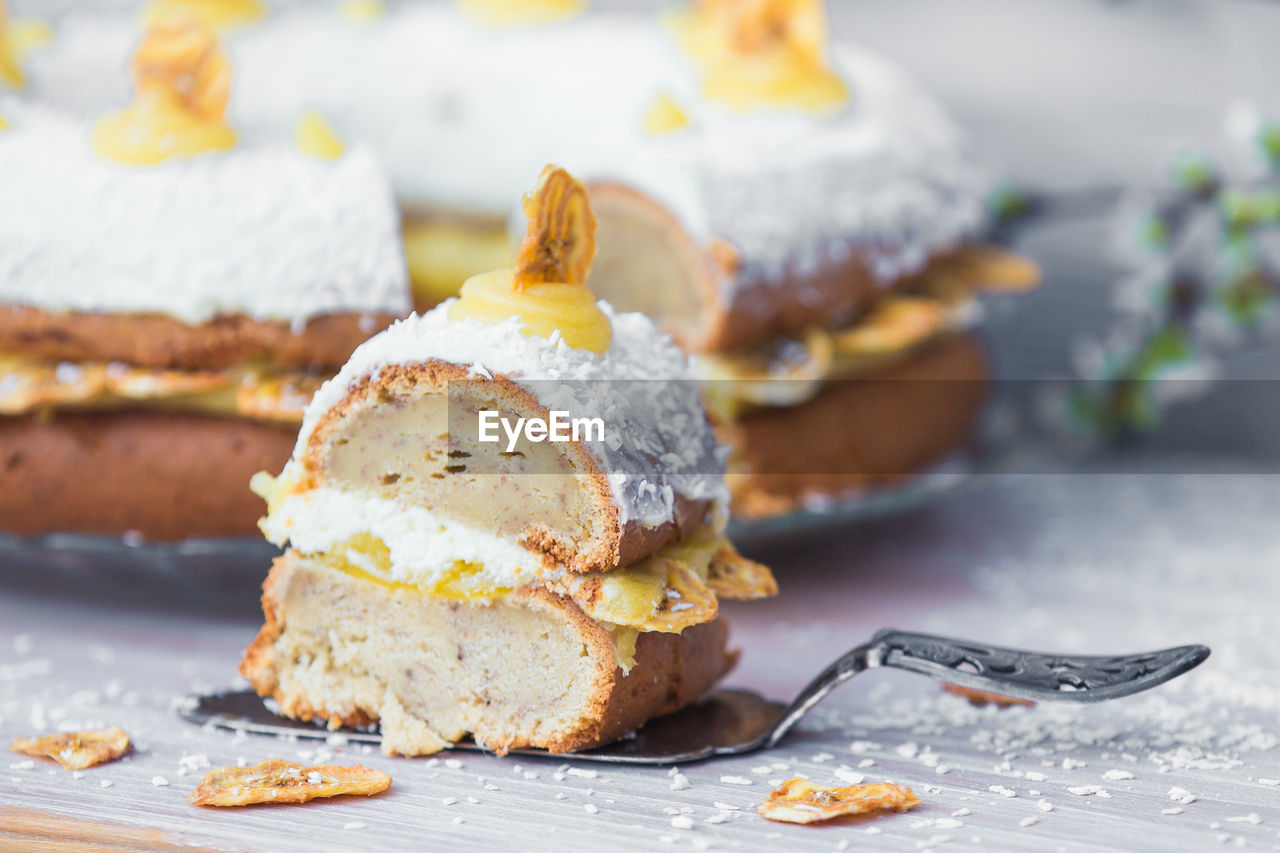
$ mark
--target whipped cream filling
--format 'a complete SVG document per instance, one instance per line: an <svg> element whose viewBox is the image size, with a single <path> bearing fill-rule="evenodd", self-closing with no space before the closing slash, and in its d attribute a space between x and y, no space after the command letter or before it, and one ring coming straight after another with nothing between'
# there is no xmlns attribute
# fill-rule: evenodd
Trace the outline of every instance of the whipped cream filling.
<svg viewBox="0 0 1280 853"><path fill-rule="evenodd" d="M603 414L613 441L586 443L607 474L622 524L632 520L655 526L673 519L676 495L728 505L723 476L729 448L720 446L702 408L691 361L641 313L616 313L605 300L599 303L614 328L610 348L602 355L570 346L558 337L525 336L519 316L494 324L470 320L450 320L448 310L455 300L448 300L425 314L402 319L358 347L342 370L317 391L306 411L291 465L299 465L314 427L360 380L377 375L387 366L439 360L470 368L471 375L489 378L502 373L527 389L549 407L569 411L571 416Z"/></svg>
<svg viewBox="0 0 1280 853"><path fill-rule="evenodd" d="M289 496L260 523L268 540L283 548L287 543L305 554L325 554L358 535L368 534L384 542L390 553L390 570L385 573L357 551L339 555L369 573L386 580L430 588L447 581L458 590L480 597L491 596L495 590L511 590L542 578L559 578L569 573L566 569L544 567L541 557L491 533L441 516L423 507L329 487L322 487ZM455 577L458 562L466 562L474 570Z"/></svg>
<svg viewBox="0 0 1280 853"><path fill-rule="evenodd" d="M310 158L285 145L252 146L146 167L126 166L100 158L89 144L90 124L14 99L0 99L9 128L0 134L0 171L3 197L0 218L0 301L49 309L94 312L157 312L195 325L225 314L244 314L256 319L294 322L332 312L406 313L411 307L394 197L385 174L370 148L356 148L334 162Z"/></svg>

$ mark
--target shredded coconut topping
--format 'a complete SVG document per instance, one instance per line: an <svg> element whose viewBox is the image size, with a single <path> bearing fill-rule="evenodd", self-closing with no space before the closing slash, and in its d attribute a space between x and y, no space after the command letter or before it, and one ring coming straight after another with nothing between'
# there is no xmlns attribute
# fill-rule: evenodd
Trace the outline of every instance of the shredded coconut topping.
<svg viewBox="0 0 1280 853"><path fill-rule="evenodd" d="M0 300L58 310L164 313L195 325L222 314L246 314L256 319L297 320L332 312L407 312L409 297L396 211L388 182L371 150L359 149L334 162L312 159L281 145L252 147L144 168L118 165L98 157L88 144L89 125L12 99L0 104L11 128L0 135L0 174L4 175L4 203L0 208Z"/></svg>

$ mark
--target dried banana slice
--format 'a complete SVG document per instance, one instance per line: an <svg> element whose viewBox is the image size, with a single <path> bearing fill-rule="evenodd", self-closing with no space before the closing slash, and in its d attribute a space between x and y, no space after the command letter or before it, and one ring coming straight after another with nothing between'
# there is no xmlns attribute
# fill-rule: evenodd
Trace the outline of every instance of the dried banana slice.
<svg viewBox="0 0 1280 853"><path fill-rule="evenodd" d="M189 798L194 805L228 807L267 803L284 804L304 803L312 799L349 795L370 796L385 792L393 781L387 774L361 766L318 766L308 767L280 760L269 760L252 767L228 767L210 771Z"/></svg>
<svg viewBox="0 0 1280 853"><path fill-rule="evenodd" d="M210 122L222 122L230 95L231 81L230 61L220 46L216 32L206 20L190 12L176 10L159 16L152 22L130 63L137 95L153 93L175 98L192 114Z"/></svg>
<svg viewBox="0 0 1280 853"><path fill-rule="evenodd" d="M107 729L65 733L56 733L34 738L17 738L9 744L11 750L27 755L51 758L68 770L81 770L118 759L130 750L130 739L128 733L117 727Z"/></svg>
<svg viewBox="0 0 1280 853"><path fill-rule="evenodd" d="M778 592L777 583L768 567L742 556L731 544L725 544L713 557L709 567L707 586L719 597L736 600L751 600L775 596Z"/></svg>
<svg viewBox="0 0 1280 853"><path fill-rule="evenodd" d="M766 801L756 809L765 818L774 821L805 824L846 816L859 815L882 810L905 811L921 803L910 788L886 783L856 785L845 787L819 787L803 778L795 778L785 782L767 795Z"/></svg>
<svg viewBox="0 0 1280 853"><path fill-rule="evenodd" d="M561 283L585 285L596 250L596 221L585 186L562 168L549 165L544 168L534 189L524 197L523 208L528 221L528 230L519 251L515 268L515 286L517 290L539 283Z"/></svg>
<svg viewBox="0 0 1280 853"><path fill-rule="evenodd" d="M903 352L935 336L945 327L948 312L937 300L921 297L891 297L878 304L864 317L852 327L832 333L833 346L842 355L867 356Z"/></svg>

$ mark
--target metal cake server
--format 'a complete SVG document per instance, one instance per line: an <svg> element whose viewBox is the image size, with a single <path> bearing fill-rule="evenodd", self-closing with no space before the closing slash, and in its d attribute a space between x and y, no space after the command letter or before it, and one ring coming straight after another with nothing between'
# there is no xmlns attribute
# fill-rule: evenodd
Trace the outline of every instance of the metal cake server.
<svg viewBox="0 0 1280 853"><path fill-rule="evenodd" d="M1169 681L1202 663L1211 654L1207 646L1191 645L1145 653L1113 656L1069 656L998 647L937 636L886 629L839 658L807 685L790 705L766 700L751 691L718 689L696 705L651 721L631 736L599 748L555 757L632 764L675 764L769 748L780 742L807 712L835 688L864 670L881 667L904 669L950 683L1032 701L1096 702L1130 695ZM191 695L178 711L183 718L198 724L269 735L324 739L335 733L315 725L279 717L251 690ZM338 732L352 742L379 744L378 733L343 729ZM512 749L510 755L553 757L551 753L534 749ZM451 748L487 752L472 742L460 742Z"/></svg>

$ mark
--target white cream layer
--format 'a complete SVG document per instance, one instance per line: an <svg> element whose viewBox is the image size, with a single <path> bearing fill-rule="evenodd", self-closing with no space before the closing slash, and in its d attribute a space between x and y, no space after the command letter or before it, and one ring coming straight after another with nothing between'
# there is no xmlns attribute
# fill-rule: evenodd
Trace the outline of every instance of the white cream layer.
<svg viewBox="0 0 1280 853"><path fill-rule="evenodd" d="M372 150L358 147L336 161L317 160L282 144L241 148L153 166L126 166L102 159L89 146L90 125L14 99L0 99L0 113L9 123L0 140L0 301L50 309L96 312L161 312L195 325L223 314L244 314L262 320L296 321L331 312L408 312L410 303L396 207L389 183Z"/></svg>
<svg viewBox="0 0 1280 853"><path fill-rule="evenodd" d="M391 569L385 580L430 587L452 576L459 561L479 567L474 573L458 578L457 585L482 597L496 589L514 589L542 577L561 577L566 570L544 568L540 557L511 542L479 529L443 517L423 507L329 487L321 487L288 497L263 522L263 530L269 540L283 548L287 543L305 554L324 554L361 533L379 538L390 551ZM380 577L384 573L362 563L360 555L352 553L350 561Z"/></svg>

